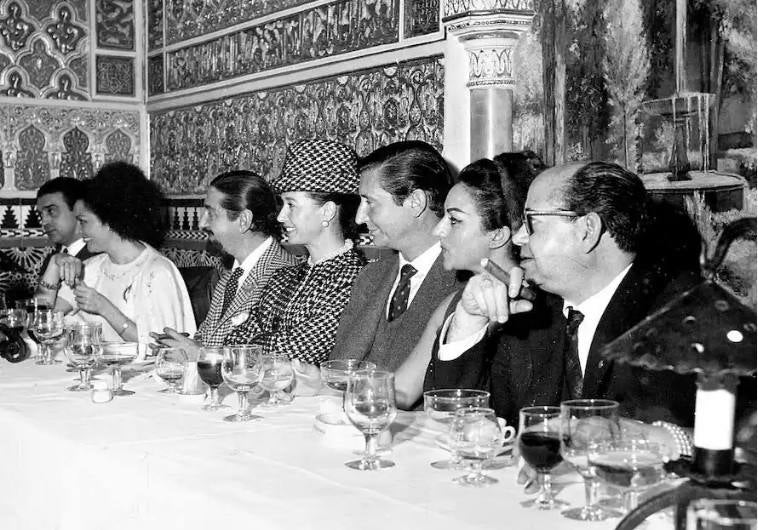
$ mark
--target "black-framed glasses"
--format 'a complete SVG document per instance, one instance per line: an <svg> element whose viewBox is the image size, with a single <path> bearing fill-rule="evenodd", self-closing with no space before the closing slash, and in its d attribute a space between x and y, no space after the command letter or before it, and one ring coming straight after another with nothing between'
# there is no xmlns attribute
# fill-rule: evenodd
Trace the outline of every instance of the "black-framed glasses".
<svg viewBox="0 0 758 530"><path fill-rule="evenodd" d="M532 218L536 216L553 216L575 218L581 217L583 214L575 211L567 210L534 210L526 208L522 214L522 221L528 235L532 235L534 231L532 222Z"/></svg>

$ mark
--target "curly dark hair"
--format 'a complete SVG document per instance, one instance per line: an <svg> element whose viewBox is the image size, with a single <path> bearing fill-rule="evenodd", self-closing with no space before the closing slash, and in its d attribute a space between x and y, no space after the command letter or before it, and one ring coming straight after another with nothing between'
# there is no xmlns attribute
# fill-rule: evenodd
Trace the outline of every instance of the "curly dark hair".
<svg viewBox="0 0 758 530"><path fill-rule="evenodd" d="M125 162L119 161L105 164L93 178L84 181L84 190L82 201L99 219L122 238L133 241L143 241L155 247L161 244L165 234L160 211L163 195L160 188L148 179L139 167Z"/></svg>

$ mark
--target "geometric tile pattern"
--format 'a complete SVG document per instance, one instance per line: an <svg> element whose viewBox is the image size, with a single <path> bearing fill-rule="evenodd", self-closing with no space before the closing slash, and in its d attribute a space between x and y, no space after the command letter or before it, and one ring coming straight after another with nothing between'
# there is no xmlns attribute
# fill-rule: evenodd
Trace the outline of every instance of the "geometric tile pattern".
<svg viewBox="0 0 758 530"><path fill-rule="evenodd" d="M159 54L148 58L148 95L152 96L158 94L163 93L164 89L163 70L163 55Z"/></svg>
<svg viewBox="0 0 758 530"><path fill-rule="evenodd" d="M419 36L439 31L440 19L440 5L439 0L406 0L404 18L405 22L404 35L406 38Z"/></svg>
<svg viewBox="0 0 758 530"><path fill-rule="evenodd" d="M151 51L163 46L164 41L163 34L163 0L147 0L146 6L147 8L147 28L148 50ZM251 5L259 2L244 2L244 4ZM243 4L241 1L237 3Z"/></svg>
<svg viewBox="0 0 758 530"><path fill-rule="evenodd" d="M299 139L328 138L354 147L361 157L378 147L398 140L415 139L424 140L442 150L444 69L442 57L436 56L311 81L303 84L237 95L220 100L150 114L151 174L167 194L204 194L209 179L224 170L240 167L249 168L268 178L278 174L287 145Z"/></svg>
<svg viewBox="0 0 758 530"><path fill-rule="evenodd" d="M96 58L96 90L98 94L134 96L134 60L130 58L107 56L102 56L98 55Z"/></svg>
<svg viewBox="0 0 758 530"><path fill-rule="evenodd" d="M97 44L99 48L103 48L123 50L135 50L134 8L132 0L96 0L96 22Z"/></svg>

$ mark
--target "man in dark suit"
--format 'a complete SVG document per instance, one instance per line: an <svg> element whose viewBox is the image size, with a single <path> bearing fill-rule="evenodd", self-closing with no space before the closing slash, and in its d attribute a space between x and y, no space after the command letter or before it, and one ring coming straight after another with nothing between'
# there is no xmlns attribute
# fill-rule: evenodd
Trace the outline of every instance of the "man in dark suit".
<svg viewBox="0 0 758 530"><path fill-rule="evenodd" d="M212 242L235 258L232 269L223 273L214 290L206 318L200 325L194 339L188 338L169 328L163 330L166 337L155 336L162 344L173 347L181 347L196 354L201 346L221 346L229 333L247 320L253 307L257 304L263 289L276 270L296 263L295 258L278 243L282 231L276 218L278 209L273 191L263 178L250 171L238 170L221 174L210 183L205 200L205 210L200 221L200 226L209 236Z"/></svg>
<svg viewBox="0 0 758 530"><path fill-rule="evenodd" d="M461 351L474 365L491 355L490 383L496 408L511 421L515 421L520 407L532 405L556 405L566 398L610 398L620 402L623 414L644 421L664 421L655 431L673 444L674 433L681 435L678 425L691 425L694 411L694 378L669 372L649 372L601 359L600 349L676 295L694 285L700 279L694 268L681 271L671 270L663 256L652 256L643 252L643 241L648 236L649 207L647 194L639 177L614 164L600 163L575 163L547 170L538 176L529 188L522 226L513 239L521 248L521 266L527 279L548 294L545 301L534 308L534 316L516 315L504 334L493 330L489 322L505 322L511 313L529 310L531 304L517 298L521 275L515 269L508 287L483 274L469 283L456 312L448 322L439 356L455 364Z"/></svg>
<svg viewBox="0 0 758 530"><path fill-rule="evenodd" d="M341 318L331 359L355 358L375 362L379 368L394 371L408 356L420 337L431 315L444 298L458 287L454 273L443 269L439 240L431 233L443 214L444 200L452 184L452 176L446 162L433 147L421 141L404 141L381 147L360 161L361 180L360 185L361 204L356 217L357 222L366 224L375 244L398 252L367 265L356 279L349 303Z"/></svg>

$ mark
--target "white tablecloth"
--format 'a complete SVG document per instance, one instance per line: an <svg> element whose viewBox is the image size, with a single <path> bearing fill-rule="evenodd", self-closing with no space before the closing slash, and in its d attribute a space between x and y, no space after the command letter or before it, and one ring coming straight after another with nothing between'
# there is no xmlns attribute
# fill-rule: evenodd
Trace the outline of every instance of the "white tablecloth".
<svg viewBox="0 0 758 530"><path fill-rule="evenodd" d="M356 458L352 451L314 429L313 420L319 409L319 398L296 398L292 404L276 409L255 408L264 420L240 424L223 422L221 418L230 411L204 412L194 397L160 394L161 385L151 378L139 375L125 385L138 393L103 404L92 404L89 393L66 392L75 374L65 372L63 366L37 366L28 361L14 366L3 361L0 365L0 522L1 529L207 529L235 523L262 530L322 528L326 529L437 530L484 529L613 528L617 520L589 524L570 521L556 512L542 512L520 506L528 498L515 480L515 467L487 472L501 481L487 488L463 488L450 480L461 471L439 471L428 464L447 455L434 444L434 434L422 413L399 413L390 457L398 465L380 472L358 472L342 465ZM583 499L583 489L575 475L558 496L578 506ZM226 401L236 406L233 394Z"/></svg>

